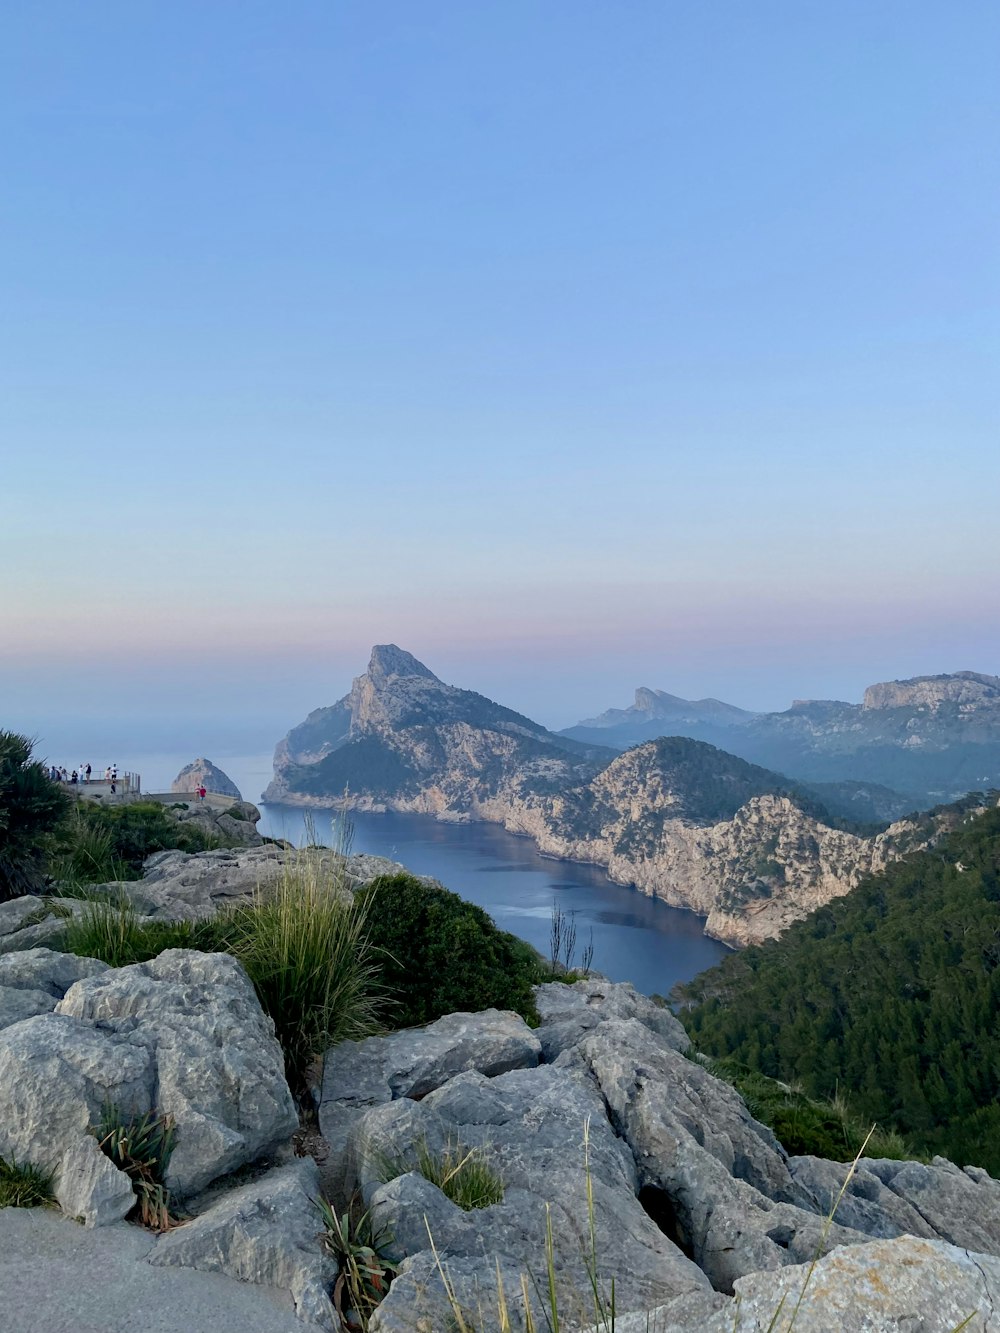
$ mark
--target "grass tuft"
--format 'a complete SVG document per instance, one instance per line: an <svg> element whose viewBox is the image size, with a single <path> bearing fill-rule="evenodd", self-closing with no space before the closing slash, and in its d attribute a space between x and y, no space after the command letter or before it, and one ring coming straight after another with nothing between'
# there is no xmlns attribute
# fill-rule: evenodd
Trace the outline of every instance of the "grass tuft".
<svg viewBox="0 0 1000 1333"><path fill-rule="evenodd" d="M400 1154L376 1154L376 1162L382 1181L387 1182L411 1171L416 1171L437 1187L454 1203L465 1211L487 1207L504 1201L504 1186L502 1178L490 1162L487 1148L466 1147L456 1140L449 1141L441 1151L434 1152L423 1138L413 1144L410 1151Z"/></svg>
<svg viewBox="0 0 1000 1333"><path fill-rule="evenodd" d="M0 1208L8 1207L29 1208L53 1203L51 1175L38 1167L27 1163L17 1163L0 1157Z"/></svg>

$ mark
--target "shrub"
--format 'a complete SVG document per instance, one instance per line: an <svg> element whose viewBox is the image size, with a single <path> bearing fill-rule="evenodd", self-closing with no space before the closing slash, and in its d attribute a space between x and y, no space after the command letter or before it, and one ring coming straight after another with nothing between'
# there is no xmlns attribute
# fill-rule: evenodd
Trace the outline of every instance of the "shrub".
<svg viewBox="0 0 1000 1333"><path fill-rule="evenodd" d="M0 1208L11 1207L29 1208L52 1202L51 1177L39 1168L30 1164L18 1164L0 1157Z"/></svg>
<svg viewBox="0 0 1000 1333"><path fill-rule="evenodd" d="M49 837L69 808L69 800L60 787L49 779L41 763L32 761L32 743L27 737L0 729L0 902L31 892L44 884L44 857Z"/></svg>
<svg viewBox="0 0 1000 1333"><path fill-rule="evenodd" d="M377 879L359 893L373 924L373 938L379 949L383 981L394 1002L392 1020L399 1027L423 1024L455 1010L476 1011L491 1007L516 1010L530 1022L538 1023L532 987L538 976L538 956L514 937L498 929L490 917L480 908L439 887L427 885L407 873Z"/></svg>

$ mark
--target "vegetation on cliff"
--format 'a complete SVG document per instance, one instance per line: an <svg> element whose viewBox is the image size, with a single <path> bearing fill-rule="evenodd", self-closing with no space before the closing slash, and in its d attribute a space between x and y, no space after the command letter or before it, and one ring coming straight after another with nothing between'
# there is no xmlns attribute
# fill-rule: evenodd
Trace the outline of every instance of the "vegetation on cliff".
<svg viewBox="0 0 1000 1333"><path fill-rule="evenodd" d="M712 1056L736 1059L766 1076L795 1079L809 1096L825 1098L845 1092L857 1113L907 1134L922 1149L1000 1172L1000 808L972 814L932 850L911 855L790 928L781 939L734 954L673 994L685 1006L680 1015L697 1046Z"/></svg>
<svg viewBox="0 0 1000 1333"><path fill-rule="evenodd" d="M27 893L40 886L44 879L45 857L51 832L67 814L70 803L58 785L50 780L42 764L32 759L32 743L29 738L6 730L0 730L0 901Z"/></svg>

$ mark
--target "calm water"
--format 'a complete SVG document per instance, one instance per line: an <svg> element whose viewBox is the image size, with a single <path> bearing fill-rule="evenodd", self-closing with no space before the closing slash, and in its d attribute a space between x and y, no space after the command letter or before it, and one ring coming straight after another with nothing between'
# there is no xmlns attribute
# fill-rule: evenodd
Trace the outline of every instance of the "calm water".
<svg viewBox="0 0 1000 1333"><path fill-rule="evenodd" d="M352 850L387 857L401 863L414 873L432 876L452 891L486 909L500 927L527 940L548 956L553 904L574 917L577 928L577 961L593 930L594 967L615 980L632 982L641 992L667 994L676 981L687 980L721 959L728 950L720 943L704 936L700 917L669 907L636 891L612 884L599 868L545 859L531 843L490 824L448 824L420 815L350 813L353 830ZM299 846L306 838L304 812L294 807L263 806L260 832L285 838ZM310 811L319 842L335 842L330 812Z"/></svg>

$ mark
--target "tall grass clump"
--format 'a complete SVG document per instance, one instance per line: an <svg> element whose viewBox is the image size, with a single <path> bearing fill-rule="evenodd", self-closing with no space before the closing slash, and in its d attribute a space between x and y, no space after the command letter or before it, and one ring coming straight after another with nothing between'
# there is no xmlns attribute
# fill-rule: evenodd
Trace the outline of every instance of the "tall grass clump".
<svg viewBox="0 0 1000 1333"><path fill-rule="evenodd" d="M168 948L185 948L212 951L219 946L218 929L214 921L199 922L181 921L145 921L140 919L131 904L91 901L79 915L69 920L56 946L62 952L99 959L114 968L150 960Z"/></svg>
<svg viewBox="0 0 1000 1333"><path fill-rule="evenodd" d="M276 886L256 894L252 902L230 908L218 918L220 945L240 961L254 984L263 1008L272 1018L285 1055L287 1076L294 1089L302 1090L309 1063L340 1040L362 1038L377 1030L382 1009L378 964L369 935L368 905L352 896L336 879L323 874L307 855L288 861Z"/></svg>

